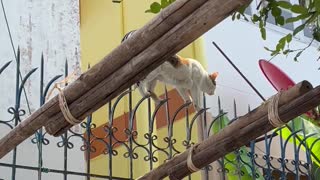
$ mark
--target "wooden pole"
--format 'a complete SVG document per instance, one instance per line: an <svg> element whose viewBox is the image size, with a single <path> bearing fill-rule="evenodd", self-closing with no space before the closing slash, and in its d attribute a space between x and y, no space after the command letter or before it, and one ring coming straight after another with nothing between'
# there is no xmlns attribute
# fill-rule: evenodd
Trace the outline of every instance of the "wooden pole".
<svg viewBox="0 0 320 180"><path fill-rule="evenodd" d="M214 26L227 17L238 8L243 5L249 4L252 0L179 0L168 7L151 21L139 30L129 39L115 49L101 61L79 77L76 81L63 90L71 112L77 119L83 119L88 115L92 113L99 108L154 69L168 57L173 55ZM0 159L23 141L35 133L35 131L45 125L49 133L56 135L60 134L71 126L64 120L58 104L58 97L56 96L36 111L0 140Z"/></svg>
<svg viewBox="0 0 320 180"><path fill-rule="evenodd" d="M197 2L193 0L185 1L184 0L180 2L176 8L168 9L170 13L174 10L175 13L165 18L172 27L169 31L164 33L160 38L155 40L142 51L133 58L130 63L125 64L117 69L114 73L104 79L98 86L94 87L82 96L69 105L70 111L82 120L84 118L121 93L123 91L119 91L119 86L126 84L124 88L128 88L132 84L137 81L160 64L167 58L171 56L192 42L197 38L224 19L229 16L229 14L242 5L251 1L252 0L231 1L233 0L212 0L202 1L201 5ZM65 121L61 113L59 113L49 119L50 122L45 126L48 133L57 136L61 135L65 130L70 128L72 126ZM127 51L132 51L136 42L140 42L142 37L136 37L134 32L134 35L126 41L128 41L135 44L130 44L131 49ZM189 12L191 7L195 10L183 19L178 15L181 13L186 15L185 11ZM162 26L167 25L162 22L155 27L162 29ZM109 58L107 62L114 59ZM176 21L177 17L181 22ZM175 27L171 25L176 24ZM180 4L184 1L183 5ZM194 8L195 4L197 8Z"/></svg>
<svg viewBox="0 0 320 180"><path fill-rule="evenodd" d="M254 110L243 116L217 134L212 136L196 146L194 147L193 162L196 167L201 168L207 165L234 150L247 144L252 140L275 128L269 123L268 116L268 109L269 101L266 102ZM320 104L320 86L312 90L311 84L305 81L303 81L292 88L282 93L279 102L279 115L282 121L287 122ZM162 179L168 176L174 177L178 179L181 179L190 173L187 167L186 160L189 152L188 150L183 153L175 157L166 163L151 171L138 180L153 180Z"/></svg>

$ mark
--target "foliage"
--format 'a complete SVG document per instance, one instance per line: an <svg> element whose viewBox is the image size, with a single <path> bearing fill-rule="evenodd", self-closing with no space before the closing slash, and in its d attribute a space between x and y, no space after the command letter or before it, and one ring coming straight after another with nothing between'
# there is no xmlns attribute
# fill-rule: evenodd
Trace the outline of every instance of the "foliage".
<svg viewBox="0 0 320 180"><path fill-rule="evenodd" d="M159 2L154 2L150 5L150 9L149 9L144 12L148 13L152 13L156 14L160 12L161 10L165 8L169 5L175 1L176 0L161 0L159 4Z"/></svg>
<svg viewBox="0 0 320 180"><path fill-rule="evenodd" d="M267 20L270 15L274 17L276 25L281 26L288 24L297 22L301 22L300 26L295 27L292 33L289 33L281 38L276 45L275 49L270 49L266 47L264 48L271 52L271 56L275 56L279 54L287 55L294 52L296 53L294 59L297 62L299 57L303 52L303 51L310 47L314 40L320 42L320 28L319 24L320 6L320 0L308 0L300 1L300 4L292 4L288 1L268 0L261 2L258 14L254 14L251 19L253 23L258 23L260 30L262 39L266 39L266 31L265 29ZM305 48L297 49L290 49L289 43L293 40L291 39L306 28L311 28L313 31L313 38L310 42ZM283 15L283 11L287 11L292 12L295 16L286 19Z"/></svg>
<svg viewBox="0 0 320 180"><path fill-rule="evenodd" d="M314 119L311 118L306 115L303 115L296 118L290 122L288 124L289 127L295 131L302 129L304 129L304 131L300 131L296 134L301 138L299 139L304 139L306 140L304 142L308 148L308 150L314 154L317 159L316 159L311 156L313 163L317 165L318 167L320 164L320 143L317 143L320 138L320 129L318 123L316 123ZM281 131L280 136L286 141L292 142L293 144L294 140L298 148L299 147L301 142L296 138L291 137L292 132L287 128L285 126ZM301 148L302 150L306 151L306 150L302 145ZM307 138L305 139L306 136Z"/></svg>
<svg viewBox="0 0 320 180"><path fill-rule="evenodd" d="M253 175L254 176L256 180L262 180L263 178L262 174L256 169L252 169L252 163L250 158L248 155L249 153L246 147L240 147L237 151L230 153L225 156L224 157L224 168L226 169L227 175L229 180L238 180L240 175L242 180L249 180L253 179ZM213 124L212 128L213 134L217 133L225 127L230 123L230 121L226 115L224 115L220 118ZM252 173L253 170L255 174Z"/></svg>
<svg viewBox="0 0 320 180"><path fill-rule="evenodd" d="M233 20L242 18L248 21L252 21L253 23L257 23L259 27L262 39L266 41L267 35L266 30L267 20L271 15L275 20L276 25L281 26L298 22L302 23L297 27L292 32L285 35L280 39L274 49L271 49L265 46L266 51L270 51L270 55L273 57L280 54L287 55L290 53L295 53L294 61L298 61L298 59L305 50L311 46L314 41L320 42L320 28L319 24L320 6L320 0L299 0L299 4L292 4L286 0L261 0L261 1L257 8L259 13L253 15L249 20L244 13L247 7L241 7L237 12L233 13L232 18ZM290 49L290 43L295 36L306 28L310 28L313 32L313 37L310 42L306 47L299 49ZM154 2L150 5L150 9L149 9L144 12L151 13L158 13L169 5L176 0L162 0L159 2ZM283 15L283 11L287 11L292 12L295 16L286 19Z"/></svg>

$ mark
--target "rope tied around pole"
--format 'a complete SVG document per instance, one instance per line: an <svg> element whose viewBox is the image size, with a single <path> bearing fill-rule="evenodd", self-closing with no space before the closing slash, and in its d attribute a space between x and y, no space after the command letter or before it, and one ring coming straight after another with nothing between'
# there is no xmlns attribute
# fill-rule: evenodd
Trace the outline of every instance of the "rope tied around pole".
<svg viewBox="0 0 320 180"><path fill-rule="evenodd" d="M76 75L77 71L75 71L67 77L61 81L57 83L55 83L54 87L50 90L47 97L46 96L47 101L52 94L55 89L56 89L60 92L58 93L59 105L60 109L66 121L72 125L75 125L81 122L81 120L76 119L72 114L69 109L66 98L63 91L64 87L61 86L74 81L78 76Z"/></svg>
<svg viewBox="0 0 320 180"><path fill-rule="evenodd" d="M280 92L270 98L268 101L270 101L268 107L268 116L269 122L272 126L276 127L280 127L286 123L284 122L280 119L278 109L279 111L279 103L280 97L282 93L282 91L278 91Z"/></svg>
<svg viewBox="0 0 320 180"><path fill-rule="evenodd" d="M187 165L190 172L195 172L201 170L195 166L192 159L193 154L194 150L194 147L196 146L191 146L189 150L188 156L187 159Z"/></svg>
<svg viewBox="0 0 320 180"><path fill-rule="evenodd" d="M73 125L75 125L81 122L81 120L76 119L71 113L68 106L63 90L62 90L58 88L58 89L60 92L58 96L59 96L59 106L62 113L67 122L68 122Z"/></svg>
<svg viewBox="0 0 320 180"><path fill-rule="evenodd" d="M194 165L192 158L194 152L194 148L198 146L199 145L191 145L188 150L187 163L187 167L188 169L191 173L199 171L200 169ZM168 170L170 171L168 175L169 175L169 179L172 180L180 180L180 179L176 177L173 173L173 172L174 167L173 169Z"/></svg>

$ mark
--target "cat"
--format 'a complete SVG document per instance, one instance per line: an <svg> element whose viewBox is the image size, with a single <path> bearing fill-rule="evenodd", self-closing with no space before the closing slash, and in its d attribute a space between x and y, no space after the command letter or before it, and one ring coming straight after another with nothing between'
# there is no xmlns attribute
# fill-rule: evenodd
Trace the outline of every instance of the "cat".
<svg viewBox="0 0 320 180"><path fill-rule="evenodd" d="M158 105L161 101L154 91L157 81L160 81L164 83L169 84L175 87L182 98L186 102L193 102L196 110L199 111L202 107L202 91L210 95L214 95L216 87L216 79L218 75L217 72L210 74L207 73L199 62L193 59L189 58L183 58L177 55L174 55L166 60L165 62L146 76L146 78L136 83L135 88L138 87L139 91L142 96L150 96ZM137 30L132 30L125 35L121 41L122 43L133 35Z"/></svg>
<svg viewBox="0 0 320 180"><path fill-rule="evenodd" d="M207 73L199 62L193 59L189 58L185 58L175 55L168 59L162 64L146 76L145 79L141 80L137 86L142 96L150 96L158 105L161 101L154 91L157 81L169 84L175 87L182 98L186 102L192 102L198 112L203 106L202 97L202 92L213 96L216 88L216 79L218 75L217 72L210 74Z"/></svg>

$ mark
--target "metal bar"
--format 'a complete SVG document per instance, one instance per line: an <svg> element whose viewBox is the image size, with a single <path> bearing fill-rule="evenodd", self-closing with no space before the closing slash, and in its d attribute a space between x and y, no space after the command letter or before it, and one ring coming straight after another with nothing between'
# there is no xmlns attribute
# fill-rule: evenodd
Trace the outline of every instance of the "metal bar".
<svg viewBox="0 0 320 180"><path fill-rule="evenodd" d="M202 130L203 128L203 140L207 139L208 136L207 135L208 128L207 127L207 111L205 110L204 114L203 115L203 123L204 121L203 125ZM211 165L207 165L204 169L204 177L205 175L204 179L209 180L209 166ZM203 108L206 109L206 101L206 97L204 93L202 94L203 102Z"/></svg>
<svg viewBox="0 0 320 180"><path fill-rule="evenodd" d="M148 149L149 147L149 157L150 155L149 164L149 169L152 170L153 168L153 152L152 143L153 139L152 138L152 134L150 133L152 130L153 125L153 121L151 121L152 117L150 116L152 116L151 109L151 100L149 97L147 103L148 103L147 107L148 105L148 110L149 128L148 132L150 136L149 136L148 140L149 145Z"/></svg>
<svg viewBox="0 0 320 180"><path fill-rule="evenodd" d="M221 162L221 167L220 167L222 170L220 174L220 178L223 180L226 180L225 162L225 156L224 156L220 158ZM219 113L218 111L219 114L223 114L223 111L221 105L221 100L219 96L218 97L218 109ZM223 120L221 116L219 119L219 132L223 127L222 122ZM221 175L222 173L222 177Z"/></svg>
<svg viewBox="0 0 320 180"><path fill-rule="evenodd" d="M20 106L19 101L20 103L19 96L19 92L20 80L19 76L20 70L20 50L18 49L16 61L17 61L16 66L16 76L15 93L15 98L14 115L14 126L16 127L18 125L19 121L19 108ZM13 157L12 164L14 165L16 164L17 156L17 147L15 147L13 151ZM14 166L12 169L12 178L10 179L15 180L16 178L16 169Z"/></svg>
<svg viewBox="0 0 320 180"><path fill-rule="evenodd" d="M86 129L87 135L87 139L86 141L88 142L85 142L88 147L87 146L86 154L87 168L86 166L87 170L87 174L90 174L91 170L91 161L90 157L91 149L91 127L92 119L92 115L88 116L87 119ZM91 179L90 177L92 176L87 176L86 180L90 180ZM90 69L90 64L88 64L88 69Z"/></svg>
<svg viewBox="0 0 320 180"><path fill-rule="evenodd" d="M87 148L86 153L87 169L87 174L90 174L91 162L90 156L91 150L91 127L92 119L92 115L90 115L87 119L87 124L86 129L87 135L87 139L86 141L88 142L85 142L88 147ZM90 176L87 176L86 180L90 180Z"/></svg>
<svg viewBox="0 0 320 180"><path fill-rule="evenodd" d="M109 162L108 160L109 166L108 165L109 169L109 177L112 177L112 152L113 154L112 149L112 144L113 128L113 121L112 117L113 119L113 113L115 112L112 112L112 102L110 101L108 105L110 106L108 106L109 112L109 129L108 133L109 145L108 150ZM112 178L109 179L112 180Z"/></svg>
<svg viewBox="0 0 320 180"><path fill-rule="evenodd" d="M64 140L65 142L63 148L64 146L64 180L67 180L67 176L68 174L66 173L68 168L68 131L67 131L63 134ZM65 64L65 78L67 78L68 74L68 62L66 59ZM68 82L66 82L65 85L66 87L68 84Z"/></svg>
<svg viewBox="0 0 320 180"><path fill-rule="evenodd" d="M38 169L39 167L38 174L38 180L41 180L42 178L42 173L41 169L43 164L42 159L42 143L43 129L41 128L36 134L38 150ZM40 108L44 103L45 99L44 94L44 87L43 89L44 81L44 59L43 52L41 56L40 69Z"/></svg>
<svg viewBox="0 0 320 180"><path fill-rule="evenodd" d="M132 138L134 138L132 134L132 130L133 131L130 127L133 127L130 125L133 125L134 118L131 119L131 116L135 114L133 114L134 112L133 113L132 102L132 87L130 87L129 92L130 90L129 95L129 114L128 118L129 116L128 123L129 121L128 125L130 126L126 127L130 132L130 136L128 141L129 145L129 166L130 170L129 170L130 175L130 179L133 179L134 174L133 172L134 168L133 163L133 156L132 158L133 153L133 149ZM152 119L149 119L149 123L151 120Z"/></svg>
<svg viewBox="0 0 320 180"><path fill-rule="evenodd" d="M264 102L266 100L262 95L254 86L246 77L240 70L231 60L218 45L213 41L212 43L218 50L226 59L232 66L240 75L248 84L255 92Z"/></svg>
<svg viewBox="0 0 320 180"><path fill-rule="evenodd" d="M42 168L42 170L48 173L57 173L62 174L67 173L69 175L75 175L82 176L100 178L109 179L111 178L108 176L101 175L95 174L91 174L79 172L73 171L67 171L54 169ZM31 166L17 165L10 164L6 163L0 163L0 166L6 167L10 167L12 168L14 167L20 169L24 169L29 170L38 171L38 167ZM129 180L128 178L114 177L113 177L110 179L116 180Z"/></svg>

